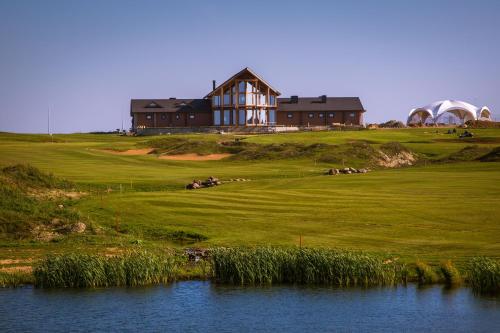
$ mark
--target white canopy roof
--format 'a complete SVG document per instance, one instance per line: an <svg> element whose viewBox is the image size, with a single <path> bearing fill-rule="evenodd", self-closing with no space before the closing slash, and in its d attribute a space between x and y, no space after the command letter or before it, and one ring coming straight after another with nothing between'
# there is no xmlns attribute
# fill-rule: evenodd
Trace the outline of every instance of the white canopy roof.
<svg viewBox="0 0 500 333"><path fill-rule="evenodd" d="M443 100L432 103L426 106L413 109L409 112L407 123L409 124L418 119L418 121L424 122L429 118L435 123L437 123L442 115L448 112L456 116L464 122L470 120L491 120L491 113L487 106L480 108L466 102L454 100Z"/></svg>

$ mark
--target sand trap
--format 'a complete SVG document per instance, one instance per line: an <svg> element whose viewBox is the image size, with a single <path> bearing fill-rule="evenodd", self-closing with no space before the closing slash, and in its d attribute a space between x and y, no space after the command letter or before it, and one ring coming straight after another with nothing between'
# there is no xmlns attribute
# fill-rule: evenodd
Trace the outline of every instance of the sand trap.
<svg viewBox="0 0 500 333"><path fill-rule="evenodd" d="M126 155L130 156L145 155L149 154L155 150L152 148L145 148L143 149L132 149L124 151L117 151L109 149L104 149L100 151L102 151L116 155Z"/></svg>
<svg viewBox="0 0 500 333"><path fill-rule="evenodd" d="M190 154L168 155L163 155L158 158L167 160L188 161L203 161L220 160L227 157L231 156L231 154L224 153L220 154L198 155L199 154L190 153Z"/></svg>

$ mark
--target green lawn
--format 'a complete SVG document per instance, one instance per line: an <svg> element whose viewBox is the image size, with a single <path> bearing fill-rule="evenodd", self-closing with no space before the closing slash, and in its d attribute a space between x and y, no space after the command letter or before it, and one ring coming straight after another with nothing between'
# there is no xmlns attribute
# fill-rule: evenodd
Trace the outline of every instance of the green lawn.
<svg viewBox="0 0 500 333"><path fill-rule="evenodd" d="M383 143L397 141L427 159L429 163L398 169L377 169L367 174L324 176L323 172L334 165L316 162L306 158L245 161L237 160L206 161L202 162L160 160L155 155L139 156L124 156L107 153L101 149L128 149L143 145L152 137L120 137L112 135L55 135L52 139L45 135L21 135L0 133L0 166L22 163L28 163L43 170L72 181L91 194L72 205L85 219L102 228L103 232L70 237L54 243L0 240L0 258L31 257L48 252L71 251L105 251L110 248L130 247L136 241L147 247L187 246L165 240L162 236L173 231L195 232L209 238L193 246L229 245L298 245L300 236L304 246L355 249L388 253L409 260L420 258L433 261L444 259L462 261L471 256L484 255L500 257L500 162L485 163L474 161L455 163L431 163L436 159L447 156L471 145L489 148L500 146L500 130L491 129L473 130L475 137L467 141L458 140L456 135L445 134L445 129L402 129L334 132L315 132L248 136L244 141L260 144L283 143L324 144L343 144L355 141L364 141L376 147ZM227 183L216 188L188 191L182 187L191 180L205 178L211 175L224 179L245 178L252 181ZM178 136L195 140L221 141L234 139L231 135L204 135ZM112 192L103 194L99 189L111 188Z"/></svg>

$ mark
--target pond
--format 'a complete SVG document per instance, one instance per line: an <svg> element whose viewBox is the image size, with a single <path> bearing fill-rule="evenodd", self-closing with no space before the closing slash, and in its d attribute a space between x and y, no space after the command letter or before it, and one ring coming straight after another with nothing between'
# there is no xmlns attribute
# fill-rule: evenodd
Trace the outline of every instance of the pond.
<svg viewBox="0 0 500 333"><path fill-rule="evenodd" d="M411 284L406 287L364 289L352 288L302 287L292 286L250 287L221 286L213 283L200 281L186 281L169 285L144 288L116 288L85 290L18 288L0 289L0 332L40 331L61 332L117 331L124 332L150 331L189 332L288 332L365 331L375 332L397 331L428 332L432 331L477 332L500 332L500 298L475 296L468 288L448 289L438 286L420 288Z"/></svg>

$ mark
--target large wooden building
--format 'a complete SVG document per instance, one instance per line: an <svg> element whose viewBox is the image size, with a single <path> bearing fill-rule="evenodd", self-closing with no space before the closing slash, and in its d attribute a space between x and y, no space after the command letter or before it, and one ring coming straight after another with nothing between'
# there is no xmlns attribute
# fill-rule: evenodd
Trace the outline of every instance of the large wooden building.
<svg viewBox="0 0 500 333"><path fill-rule="evenodd" d="M213 126L218 127L293 126L299 127L314 126L329 126L335 124L362 125L364 109L359 97L328 97L324 95L317 97L306 97L292 96L288 98L279 98L280 92L274 88L250 69L245 68L218 86L213 82L213 90L202 99L131 99L131 106L132 126L134 130L146 128L205 127Z"/></svg>

